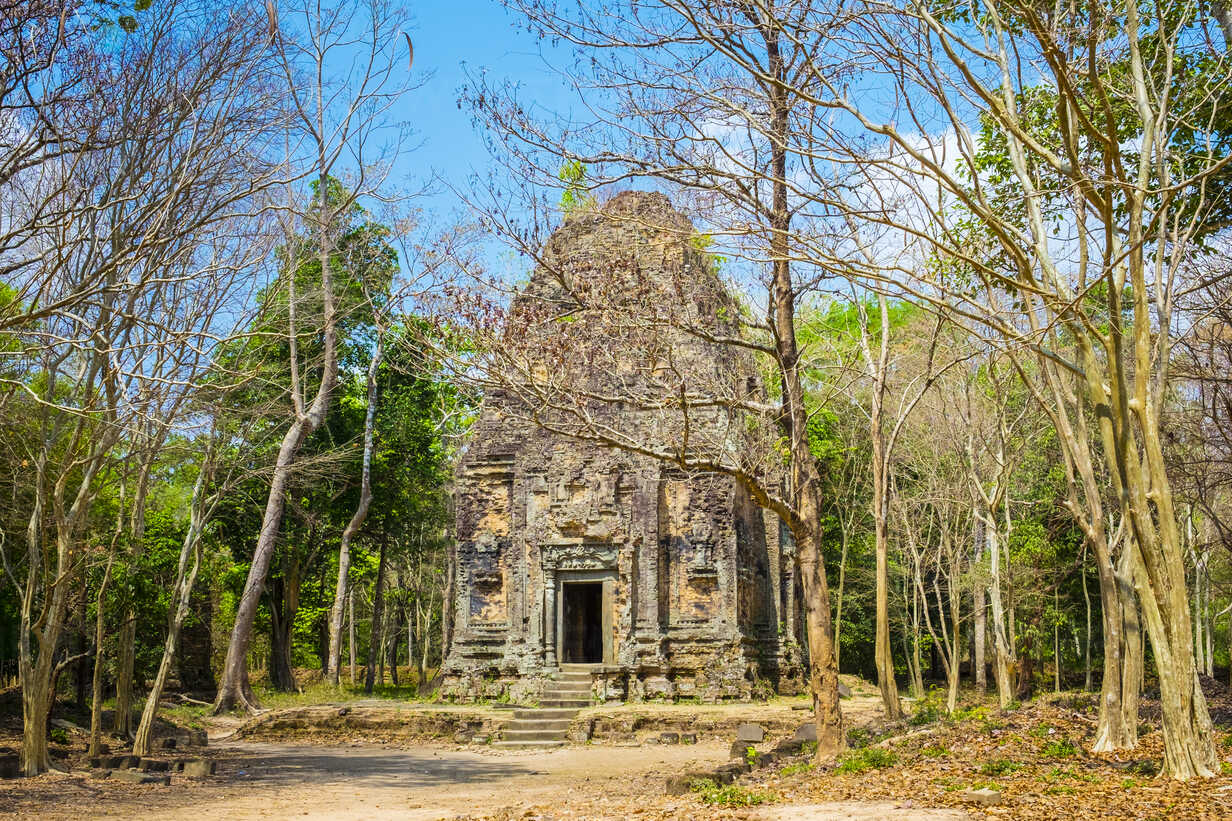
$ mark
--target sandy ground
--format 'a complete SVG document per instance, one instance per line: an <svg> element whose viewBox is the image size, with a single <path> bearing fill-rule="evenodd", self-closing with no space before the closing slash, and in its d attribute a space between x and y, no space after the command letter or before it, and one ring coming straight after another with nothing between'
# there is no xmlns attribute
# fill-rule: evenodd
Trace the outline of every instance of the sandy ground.
<svg viewBox="0 0 1232 821"><path fill-rule="evenodd" d="M233 819L301 819L305 821L420 820L486 817L557 819L655 817L687 818L736 817L797 821L869 821L886 818L946 821L965 817L952 811L927 811L886 803L843 803L722 812L703 806L693 796L669 797L663 794L664 779L673 773L726 761L726 745L714 741L685 746L620 747L588 745L541 752L505 753L446 750L424 746L396 749L373 746L323 746L226 742L219 775L204 782L174 779L171 787L106 783L78 774L44 776L32 781L8 782L0 793L0 817L54 819L141 819L145 821L229 821Z"/></svg>

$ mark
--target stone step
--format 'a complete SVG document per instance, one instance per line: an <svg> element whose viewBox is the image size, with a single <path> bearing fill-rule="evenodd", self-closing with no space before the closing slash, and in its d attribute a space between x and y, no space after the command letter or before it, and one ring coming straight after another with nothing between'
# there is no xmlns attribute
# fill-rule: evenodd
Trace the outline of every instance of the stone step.
<svg viewBox="0 0 1232 821"><path fill-rule="evenodd" d="M502 727L502 733L506 734L512 731L533 730L542 730L563 733L570 727L571 719L516 719Z"/></svg>
<svg viewBox="0 0 1232 821"><path fill-rule="evenodd" d="M578 710L571 708L543 708L539 709L527 708L518 708L513 711L515 720L530 719L553 720L568 720L577 714Z"/></svg>
<svg viewBox="0 0 1232 821"><path fill-rule="evenodd" d="M590 690L593 682L589 679L579 679L577 680L557 680L549 682L545 686L546 689L560 688Z"/></svg>
<svg viewBox="0 0 1232 821"><path fill-rule="evenodd" d="M545 696L551 696L555 694L582 694L589 695L592 689L590 683L586 682L580 682L576 684L555 684L545 688L544 693Z"/></svg>
<svg viewBox="0 0 1232 821"><path fill-rule="evenodd" d="M563 735L563 730L526 729L512 730L506 729L502 731L501 740L508 741L543 741L564 740Z"/></svg>
<svg viewBox="0 0 1232 821"><path fill-rule="evenodd" d="M546 698L540 699L540 706L547 708L570 708L575 710L579 710L591 706L590 698Z"/></svg>
<svg viewBox="0 0 1232 821"><path fill-rule="evenodd" d="M501 741L493 742L492 746L496 748L512 750L530 750L553 749L565 746L565 741L561 740L553 741Z"/></svg>
<svg viewBox="0 0 1232 821"><path fill-rule="evenodd" d="M589 682L593 680L593 674L583 671L572 671L562 670L553 677L557 680L580 681Z"/></svg>

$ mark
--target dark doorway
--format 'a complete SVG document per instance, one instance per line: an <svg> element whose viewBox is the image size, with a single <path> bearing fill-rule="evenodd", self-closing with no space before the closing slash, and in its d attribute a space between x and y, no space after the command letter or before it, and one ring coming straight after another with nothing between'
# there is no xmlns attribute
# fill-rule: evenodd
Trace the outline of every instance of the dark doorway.
<svg viewBox="0 0 1232 821"><path fill-rule="evenodd" d="M562 659L563 663L588 664L598 664L603 662L602 612L603 582L567 582L563 584L563 626Z"/></svg>

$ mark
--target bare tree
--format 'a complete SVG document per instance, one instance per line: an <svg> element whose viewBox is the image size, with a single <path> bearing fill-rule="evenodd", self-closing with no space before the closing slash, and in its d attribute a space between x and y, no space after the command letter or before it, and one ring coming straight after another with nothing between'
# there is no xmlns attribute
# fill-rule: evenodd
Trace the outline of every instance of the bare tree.
<svg viewBox="0 0 1232 821"><path fill-rule="evenodd" d="M331 7L310 3L291 3L270 20L270 33L280 66L293 123L290 129L296 141L287 161L301 164L316 189L306 210L288 202L288 220L297 212L311 227L311 244L294 240L295 230L288 224L284 264L291 273L312 258L319 274L319 292L308 295L296 294L295 272L287 278L287 335L291 366L288 393L293 414L278 451L261 528L240 602L215 703L215 710L257 709L247 677L247 654L256 613L275 547L285 505L285 496L301 445L324 421L337 380L339 319L336 290L357 274L341 265L337 254L340 220L364 197L377 195L400 148L400 133L387 119L406 89L405 13L399 4L385 0L344 0ZM307 326L320 339L321 357L310 370L301 359L297 344ZM298 316L300 302L319 305L319 316ZM314 388L307 383L311 373L319 374ZM333 182L349 174L345 187Z"/></svg>

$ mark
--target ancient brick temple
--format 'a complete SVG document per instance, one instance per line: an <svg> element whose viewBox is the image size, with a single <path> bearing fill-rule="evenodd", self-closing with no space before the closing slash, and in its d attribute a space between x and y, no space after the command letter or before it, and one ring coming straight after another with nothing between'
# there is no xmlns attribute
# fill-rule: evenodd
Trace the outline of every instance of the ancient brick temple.
<svg viewBox="0 0 1232 821"><path fill-rule="evenodd" d="M442 690L448 697L534 699L560 665L586 665L595 673L595 691L600 698L637 700L662 697L743 698L800 688L799 617L790 541L776 516L757 507L737 481L719 474L681 472L669 463L547 431L529 421L518 401L498 390L489 393L456 473L456 538L448 571L447 655ZM548 243L557 256L584 255L591 275L603 275L604 253L636 259L640 272L662 270L664 284L682 275L705 277L714 299L731 301L695 247L693 226L663 195L627 191L593 212L572 218ZM681 340L683 360L755 384L751 362L721 361L724 351ZM551 299L561 293L551 274L540 268L518 299ZM608 420L632 428L646 424L633 410L627 418Z"/></svg>

